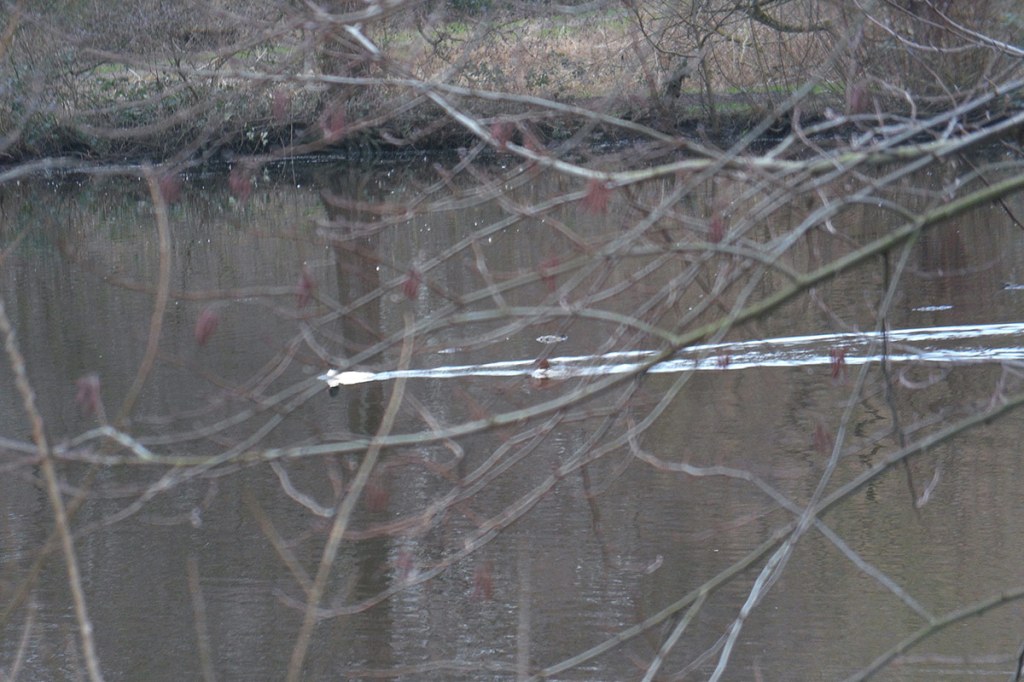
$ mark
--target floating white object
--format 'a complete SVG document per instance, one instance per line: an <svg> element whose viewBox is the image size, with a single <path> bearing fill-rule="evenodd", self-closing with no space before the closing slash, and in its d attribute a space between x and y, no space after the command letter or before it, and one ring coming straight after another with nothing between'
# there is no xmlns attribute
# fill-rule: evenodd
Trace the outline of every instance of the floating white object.
<svg viewBox="0 0 1024 682"><path fill-rule="evenodd" d="M340 371L331 369L317 378L326 382L329 387L333 388L344 385L352 385L372 381L378 378L377 374L372 372L356 371Z"/></svg>

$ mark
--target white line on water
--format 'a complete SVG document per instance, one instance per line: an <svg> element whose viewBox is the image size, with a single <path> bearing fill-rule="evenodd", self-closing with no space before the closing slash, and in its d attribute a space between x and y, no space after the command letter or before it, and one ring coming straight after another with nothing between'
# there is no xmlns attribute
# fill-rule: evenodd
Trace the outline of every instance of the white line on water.
<svg viewBox="0 0 1024 682"><path fill-rule="evenodd" d="M843 361L850 366L879 361L883 358L876 353L858 355L857 351L881 340L881 334L852 332L774 338L770 339L695 345L682 350L673 358L653 366L648 371L654 373L678 372L696 370L728 370L758 367L791 367L828 364L837 361L831 351L843 349ZM548 358L545 367L539 367L535 359L376 372L330 370L318 378L332 387L401 378L445 378L471 376L492 377L529 376L552 379L634 372L642 368L644 360L658 354L652 350L616 351L598 355L565 356ZM956 348L935 348L927 345L888 354L888 360L895 362L922 361L955 363L1024 360L1024 348L982 345ZM1024 323L949 326L888 331L889 343L907 344L1024 335Z"/></svg>

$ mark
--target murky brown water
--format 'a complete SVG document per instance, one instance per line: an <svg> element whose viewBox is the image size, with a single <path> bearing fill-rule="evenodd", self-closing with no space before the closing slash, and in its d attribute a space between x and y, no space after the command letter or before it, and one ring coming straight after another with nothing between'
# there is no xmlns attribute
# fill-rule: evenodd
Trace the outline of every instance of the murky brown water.
<svg viewBox="0 0 1024 682"><path fill-rule="evenodd" d="M643 254L561 273L581 252L574 239L598 246L620 231L625 208L594 216L567 204L538 221L476 197L385 227L363 202L450 201L427 164L365 172L328 165L268 172L245 203L232 198L221 173L189 178L172 208L170 293L154 367L124 429L157 456L182 457L182 468L134 460L111 467L92 463L127 453L100 438L67 444L99 423L76 402L76 379L95 373L112 423L146 353L161 253L145 183L122 180L29 183L0 189L0 284L52 442L58 446L66 498L85 500L75 513L76 545L103 670L109 679L198 679L206 656L217 679L282 680L296 642L308 587L330 532L332 511L349 485L396 385L393 381L346 386L333 399L316 377L331 366L395 370L407 318L418 323L412 367L425 368L661 347L653 335L616 331L626 315L671 327L701 303L714 280L679 291L663 310L644 306L685 274L687 263ZM742 561L794 518L766 489L801 506L818 485L861 366L828 363L542 381L529 376L410 378L392 434L423 433L430 437L387 448L360 501L332 569L306 663L305 679L511 679L523 670L560 679L639 680L679 617L668 618L635 637L632 629ZM839 679L854 672L934 618L1021 584L1024 554L1020 415L1014 414L933 448L868 483L823 515L825 523L850 549L910 596L901 599L814 528L800 540L781 578L743 624L724 679ZM27 679L73 679L82 665L64 566L57 555L33 568L54 527L31 456L30 429L5 361L0 364L0 598L6 611L0 669ZM1024 236L998 207L990 207L921 238L888 318L892 329L1020 322L1024 292L1002 286L1024 280ZM909 441L990 405L1015 387L1019 368L1011 362L895 364L894 395L886 399L879 364L867 365L863 393L846 426L843 456L827 490L833 491L899 449L892 413ZM1024 636L1024 612L1016 601L940 632L885 672L885 679L1005 679ZM865 267L819 287L770 318L729 331L730 340L871 330L884 278L880 267ZM665 678L706 679L768 553L710 591L661 669ZM814 233L785 253L788 265L805 269L839 254L842 242ZM524 206L575 188L543 176L509 195ZM837 225L856 242L890 228L866 211ZM620 381L581 405L528 413L600 381ZM207 470L196 463L232 450L284 456L273 464L236 457ZM206 310L217 327L200 346L195 324ZM459 426L497 415L500 425L464 433ZM697 213L713 202L711 189L686 204ZM564 662L607 642L609 646L562 670ZM537 342L542 335L567 337L552 346ZM311 448L341 442L333 455ZM986 346L963 342L983 359ZM556 316L560 291L572 292Z"/></svg>

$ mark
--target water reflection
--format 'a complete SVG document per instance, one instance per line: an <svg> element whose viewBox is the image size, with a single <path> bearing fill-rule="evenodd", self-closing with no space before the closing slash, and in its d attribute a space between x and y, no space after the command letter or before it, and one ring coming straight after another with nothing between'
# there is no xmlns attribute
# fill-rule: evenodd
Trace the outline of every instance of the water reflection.
<svg viewBox="0 0 1024 682"><path fill-rule="evenodd" d="M343 358L372 359L382 336L380 235L376 216L365 208L382 202L386 191L377 177L352 168L342 172L337 168L317 175L326 216L325 226L331 231L330 245L334 256L337 292L340 309L336 336L331 335L332 348ZM372 668L385 669L395 664L391 641L394 621L391 615L392 603L386 601L375 610L375 618L359 624L360 637L352 638L353 621L347 618L335 619L320 629L312 646L310 665L315 676L331 677L336 655ZM359 601L387 591L393 579L388 568L394 548L392 540L384 533L360 541L351 556L343 557L344 579L325 596L333 603ZM346 394L347 430L354 435L374 436L380 428L384 412L384 391L381 385L366 385ZM385 468L379 466L363 492L365 503L353 520L354 525L370 524L389 507L390 485ZM352 484L351 468L342 463L333 515L344 498L345 487ZM299 464L298 469L306 469L307 465Z"/></svg>

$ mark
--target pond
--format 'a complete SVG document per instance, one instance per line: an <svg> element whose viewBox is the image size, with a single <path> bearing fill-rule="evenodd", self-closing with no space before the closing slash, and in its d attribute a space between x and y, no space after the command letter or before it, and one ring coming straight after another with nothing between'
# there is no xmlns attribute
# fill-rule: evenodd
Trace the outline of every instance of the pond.
<svg viewBox="0 0 1024 682"><path fill-rule="evenodd" d="M0 288L56 461L101 668L108 679L283 679L297 657L305 679L706 679L721 664L725 679L843 679L951 612L1018 588L1024 559L1023 426L1012 408L1024 358L1024 233L1013 220L1024 212L1018 196L925 232L910 246L815 282L762 315L736 315L899 226L894 216L864 201L793 238L813 207L786 204L746 226L717 216L755 214L759 199L724 177L708 180L672 199L675 181L654 181L607 196L566 177L508 166L419 158L399 165L281 164L243 179L221 168L149 183L142 177L38 179L0 187ZM75 611L31 428L7 358L0 365L0 497L3 513L0 590L5 615L0 670L27 679L77 679L84 666ZM1004 679L1014 671L1024 631L1021 603L1010 601L934 633L883 671L883 680ZM893 195L911 210L950 179L920 176ZM821 512L793 536L802 509L812 501ZM164 215L153 200L153 187L169 202Z"/></svg>

